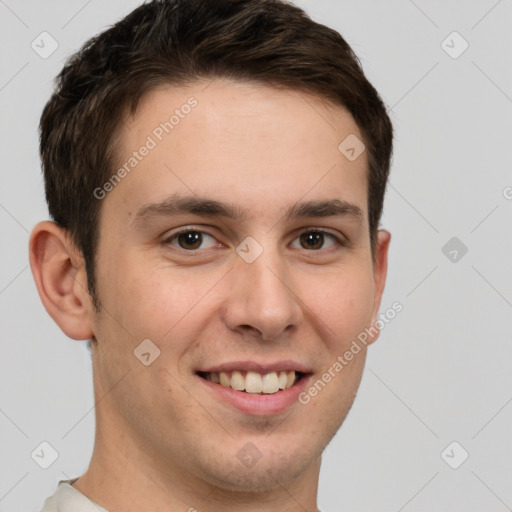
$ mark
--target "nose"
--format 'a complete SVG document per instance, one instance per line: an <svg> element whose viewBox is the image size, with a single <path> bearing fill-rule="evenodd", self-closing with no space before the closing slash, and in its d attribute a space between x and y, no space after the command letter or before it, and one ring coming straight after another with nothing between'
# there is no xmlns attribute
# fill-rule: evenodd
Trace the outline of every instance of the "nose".
<svg viewBox="0 0 512 512"><path fill-rule="evenodd" d="M302 321L303 317L301 302L295 291L285 264L277 254L269 254L270 251L264 251L252 264L240 259L236 262L234 270L230 272L231 280L231 288L223 309L224 319L229 328L244 335L250 335L264 341L276 341L297 328Z"/></svg>

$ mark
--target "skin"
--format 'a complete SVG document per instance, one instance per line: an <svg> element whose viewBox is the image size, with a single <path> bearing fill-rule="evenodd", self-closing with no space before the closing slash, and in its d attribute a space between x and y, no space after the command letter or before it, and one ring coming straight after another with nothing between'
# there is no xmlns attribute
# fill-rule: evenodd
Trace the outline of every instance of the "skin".
<svg viewBox="0 0 512 512"><path fill-rule="evenodd" d="M350 163L337 148L349 133L364 138L347 110L301 92L218 79L185 87L160 87L144 97L135 116L127 118L121 129L117 158L119 167L173 111L193 96L199 103L101 202L96 280L101 309L95 312L87 291L84 261L63 230L48 221L35 226L30 240L31 266L40 295L48 312L70 338L91 339L96 403L96 441L89 469L73 485L107 510L178 510L315 511L321 453L345 419L359 386L366 353L366 347L306 406L296 401L282 413L263 415L246 414L215 397L195 374L198 369L230 361L296 361L310 367L314 383L350 346L359 333L376 321L386 276L389 232L379 230L377 251L373 260L368 229L366 152ZM157 203L174 194L198 196L235 203L248 212L242 221L188 214L151 217L137 226L136 212L149 203ZM343 216L284 219L285 209L296 201L341 199L361 208L362 218ZM203 245L193 251L181 248L176 238L168 240L183 225L204 231ZM150 339L160 350L160 357L146 367L133 354L143 339ZM264 249L255 262L247 263L234 250L249 235ZM321 228L348 241L343 247L327 235L314 250L298 236ZM263 456L253 467L246 467L236 455L250 441Z"/></svg>

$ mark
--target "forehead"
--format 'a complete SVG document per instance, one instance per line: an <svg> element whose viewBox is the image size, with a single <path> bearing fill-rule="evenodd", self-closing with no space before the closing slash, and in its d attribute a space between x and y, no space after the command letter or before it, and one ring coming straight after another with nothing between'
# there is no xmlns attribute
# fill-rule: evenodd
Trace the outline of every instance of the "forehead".
<svg viewBox="0 0 512 512"><path fill-rule="evenodd" d="M292 204L304 196L310 200L338 197L356 204L366 212L367 157L365 152L351 162L339 149L340 143L350 137L362 138L359 128L345 107L334 105L302 92L256 84L217 79L209 82L198 82L187 87L165 86L152 91L143 98L135 115L124 120L120 133L115 171L124 168L123 177L109 194L107 202L118 210L129 209L131 213L146 203L158 201L172 194L194 194L237 202L258 215L270 215L269 206Z"/></svg>

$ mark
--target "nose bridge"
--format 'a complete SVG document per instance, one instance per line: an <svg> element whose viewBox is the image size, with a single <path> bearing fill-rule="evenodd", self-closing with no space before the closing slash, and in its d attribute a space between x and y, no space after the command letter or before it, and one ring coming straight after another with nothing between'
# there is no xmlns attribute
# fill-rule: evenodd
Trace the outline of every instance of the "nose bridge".
<svg viewBox="0 0 512 512"><path fill-rule="evenodd" d="M252 252L253 257L257 248L253 241L249 240L245 246L243 241L237 250L240 257L236 262L232 275L233 283L233 289L230 295L227 320L230 328L237 329L251 327L259 331L264 338L277 338L287 327L300 324L302 316L300 306L291 284L287 265L276 243L267 238L265 245L259 245L258 255L253 259L243 257ZM246 249L245 253L239 249Z"/></svg>
<svg viewBox="0 0 512 512"><path fill-rule="evenodd" d="M262 255L259 260L249 265L242 265L241 273L247 274L245 278L251 289L249 296L254 303L259 303L260 306L265 307L275 304L279 305L290 301L291 288L287 276L286 267L282 260L273 256L271 257Z"/></svg>

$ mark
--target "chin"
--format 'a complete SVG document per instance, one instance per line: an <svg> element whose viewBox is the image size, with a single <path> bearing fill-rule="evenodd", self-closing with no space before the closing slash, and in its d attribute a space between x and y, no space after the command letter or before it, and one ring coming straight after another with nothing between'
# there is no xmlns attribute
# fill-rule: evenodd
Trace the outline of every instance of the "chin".
<svg viewBox="0 0 512 512"><path fill-rule="evenodd" d="M236 451L232 457L227 458L226 451L221 456L221 460L217 459L215 464L211 459L203 468L204 473L208 475L207 479L212 485L229 492L235 492L248 495L255 493L268 493L284 486L288 486L311 469L320 464L320 455L311 446L309 453L304 451L291 448L287 453L276 447L268 447L268 437L265 444L265 440L247 441L240 450ZM259 443L260 449L255 447Z"/></svg>

